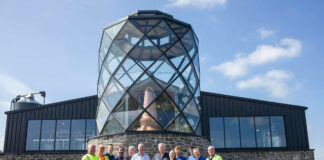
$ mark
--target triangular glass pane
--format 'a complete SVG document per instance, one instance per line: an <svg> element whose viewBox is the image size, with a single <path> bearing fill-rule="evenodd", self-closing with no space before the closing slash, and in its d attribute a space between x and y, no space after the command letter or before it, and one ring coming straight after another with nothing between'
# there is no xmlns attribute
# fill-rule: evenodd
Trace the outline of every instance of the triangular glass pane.
<svg viewBox="0 0 324 160"><path fill-rule="evenodd" d="M195 33L194 31L193 33L196 44L196 46L199 46L199 41L196 34Z"/></svg>
<svg viewBox="0 0 324 160"><path fill-rule="evenodd" d="M194 92L195 89L198 82L198 80L197 79L193 68L192 65L189 65L184 71L182 74L188 85L192 92Z"/></svg>
<svg viewBox="0 0 324 160"><path fill-rule="evenodd" d="M132 126L127 130L132 131L157 131L162 130L160 126L156 123L150 115L145 112L132 124Z"/></svg>
<svg viewBox="0 0 324 160"><path fill-rule="evenodd" d="M131 96L144 108L148 107L160 94L162 91L162 90L150 77L145 74L132 86L132 88L128 91Z"/></svg>
<svg viewBox="0 0 324 160"><path fill-rule="evenodd" d="M179 111L175 105L169 97L164 93L162 95L154 101L147 110L158 123L164 128L179 112Z"/></svg>
<svg viewBox="0 0 324 160"><path fill-rule="evenodd" d="M107 53L112 42L111 36L110 38L104 31L100 47L100 56L103 60L104 59Z"/></svg>
<svg viewBox="0 0 324 160"><path fill-rule="evenodd" d="M181 38L188 30L188 27L185 26L173 21L167 21L167 22L172 29L177 35L177 36Z"/></svg>
<svg viewBox="0 0 324 160"><path fill-rule="evenodd" d="M127 21L122 21L124 22L121 22L117 24L106 29L105 28L105 33L109 35L111 39L114 39L115 37L118 33L125 23Z"/></svg>
<svg viewBox="0 0 324 160"><path fill-rule="evenodd" d="M166 57L168 57L172 63L173 63L176 68L179 68L180 65L185 57L186 57L187 53L183 47L180 41L179 41L176 43L165 53Z"/></svg>
<svg viewBox="0 0 324 160"><path fill-rule="evenodd" d="M97 122L97 126L99 133L100 133L108 117L110 112L109 111L103 102L102 100L101 102L98 109L97 117L96 122Z"/></svg>
<svg viewBox="0 0 324 160"><path fill-rule="evenodd" d="M118 66L121 62L125 56L126 55L114 42L109 50L108 57L106 58L104 63L107 68L111 74L112 73L113 73Z"/></svg>
<svg viewBox="0 0 324 160"><path fill-rule="evenodd" d="M161 52L149 39L145 38L129 53L129 56L133 58L137 63L141 65L145 68L147 68L156 60L160 57L162 53Z"/></svg>
<svg viewBox="0 0 324 160"><path fill-rule="evenodd" d="M131 50L133 46L137 44L138 41L142 38L143 34L143 33L138 30L131 22L127 22L120 32L118 34L114 41L125 53L127 53Z"/></svg>
<svg viewBox="0 0 324 160"><path fill-rule="evenodd" d="M202 135L201 124L201 123L200 121L195 132L197 135Z"/></svg>
<svg viewBox="0 0 324 160"><path fill-rule="evenodd" d="M115 81L117 80L112 79L109 84L106 90L103 95L103 98L102 98L104 101L109 110L112 110L120 99L124 93L125 92L123 88Z"/></svg>
<svg viewBox="0 0 324 160"><path fill-rule="evenodd" d="M180 62L180 67L179 71L182 72L185 68L185 66L186 68L189 62L189 60L188 56L185 56L181 63Z"/></svg>
<svg viewBox="0 0 324 160"><path fill-rule="evenodd" d="M200 87L198 86L194 95L194 96L196 103L196 104L200 104Z"/></svg>
<svg viewBox="0 0 324 160"><path fill-rule="evenodd" d="M181 109L183 109L185 104L188 102L191 97L190 91L188 89L185 85L183 81L179 76L167 89L167 91L168 95L172 98L176 105Z"/></svg>
<svg viewBox="0 0 324 160"><path fill-rule="evenodd" d="M184 108L183 113L187 119L187 120L193 129L195 130L198 124L198 122L200 118L199 113L197 109L196 105L193 99L187 104L187 105L185 109Z"/></svg>
<svg viewBox="0 0 324 160"><path fill-rule="evenodd" d="M194 66L199 80L200 76L200 72L199 59L199 55L198 52L195 56L195 58L193 60Z"/></svg>
<svg viewBox="0 0 324 160"><path fill-rule="evenodd" d="M131 20L129 21L133 23L132 24L136 26L141 32L145 34L149 32L155 25L156 27L156 24L161 20L153 19L140 19L136 20Z"/></svg>
<svg viewBox="0 0 324 160"><path fill-rule="evenodd" d="M120 82L122 86L126 89L131 86L136 79L143 73L143 70L132 60L128 57L125 58L127 58L124 62L118 69L118 70L115 75L115 78Z"/></svg>
<svg viewBox="0 0 324 160"><path fill-rule="evenodd" d="M175 36L173 32L168 26L165 22L166 21L161 21L152 31L148 33L147 37L152 40L155 44L156 45L163 51L165 51L177 40L177 36Z"/></svg>
<svg viewBox="0 0 324 160"><path fill-rule="evenodd" d="M105 127L104 127L102 132L101 135L108 134L112 134L124 132L126 130L123 127L116 119L113 115L110 115L106 124Z"/></svg>
<svg viewBox="0 0 324 160"><path fill-rule="evenodd" d="M149 70L149 71L154 77L159 84L164 88L169 85L174 78L175 80L175 78L177 74L172 65L167 59L165 56L161 56L154 64Z"/></svg>
<svg viewBox="0 0 324 160"><path fill-rule="evenodd" d="M106 70L105 66L103 66L101 72L99 82L98 87L100 91L99 93L101 94L98 96L101 96L103 91L104 91L105 88L111 76L109 72Z"/></svg>
<svg viewBox="0 0 324 160"><path fill-rule="evenodd" d="M193 57L197 50L196 44L195 44L193 36L191 31L188 32L183 36L181 40L183 44L191 58L193 58Z"/></svg>
<svg viewBox="0 0 324 160"><path fill-rule="evenodd" d="M122 123L125 128L129 128L128 127L137 117L142 111L142 107L136 102L137 101L127 94L125 94L125 95L121 100L118 106L113 112L112 114Z"/></svg>
<svg viewBox="0 0 324 160"><path fill-rule="evenodd" d="M182 114L180 114L170 125L167 129L169 131L182 132L193 133L189 125L186 121Z"/></svg>

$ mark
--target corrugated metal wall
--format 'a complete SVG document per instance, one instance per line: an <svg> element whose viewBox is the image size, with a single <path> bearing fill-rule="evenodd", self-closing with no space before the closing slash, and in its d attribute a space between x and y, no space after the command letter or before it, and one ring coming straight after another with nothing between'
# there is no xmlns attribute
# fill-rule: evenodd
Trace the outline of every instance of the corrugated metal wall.
<svg viewBox="0 0 324 160"><path fill-rule="evenodd" d="M25 151L26 136L28 120L39 120L74 119L95 119L96 115L97 100L97 96L86 97L67 101L50 104L40 107L36 109L23 110L19 111L12 111L6 112L7 116L7 120L4 151L6 153L24 153Z"/></svg>
<svg viewBox="0 0 324 160"><path fill-rule="evenodd" d="M202 119L202 131L204 136L209 137L209 117L226 117L230 116L234 117L245 116L283 116L284 118L286 130L286 134L287 150L308 150L309 147L306 122L305 113L306 107L276 103L250 99L230 96L205 92L201 92L201 100L203 108Z"/></svg>

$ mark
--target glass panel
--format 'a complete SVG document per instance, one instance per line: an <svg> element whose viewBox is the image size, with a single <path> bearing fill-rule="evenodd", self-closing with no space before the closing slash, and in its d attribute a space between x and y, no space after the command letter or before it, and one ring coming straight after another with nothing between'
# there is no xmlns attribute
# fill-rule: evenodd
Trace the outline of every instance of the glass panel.
<svg viewBox="0 0 324 160"><path fill-rule="evenodd" d="M161 56L158 61L155 62L153 66L149 69L149 72L153 75L155 79L163 88L167 87L176 76L177 74L175 70L173 69L172 65L167 59L165 56Z"/></svg>
<svg viewBox="0 0 324 160"><path fill-rule="evenodd" d="M168 123L179 113L179 111L175 105L168 97L164 92L161 96L154 101L147 110L152 116L156 120L161 124L164 129Z"/></svg>
<svg viewBox="0 0 324 160"><path fill-rule="evenodd" d="M145 108L149 106L154 100L155 98L159 96L162 91L162 90L150 77L145 74L132 86L132 87L129 91L130 95L136 99L139 104Z"/></svg>
<svg viewBox="0 0 324 160"><path fill-rule="evenodd" d="M101 101L98 111L97 116L97 120L96 118L98 130L100 133L108 117L110 112L109 111L103 101Z"/></svg>
<svg viewBox="0 0 324 160"><path fill-rule="evenodd" d="M226 148L239 148L240 146L239 128L239 126L238 117L226 117L224 118L225 130L225 136Z"/></svg>
<svg viewBox="0 0 324 160"><path fill-rule="evenodd" d="M183 132L192 133L192 131L189 125L186 121L184 117L182 117L184 116L180 114L174 121L174 122L171 123L167 130L170 131Z"/></svg>
<svg viewBox="0 0 324 160"><path fill-rule="evenodd" d="M152 31L148 33L147 37L151 39L162 51L166 51L177 39L177 38L172 31L165 22L166 21L161 21Z"/></svg>
<svg viewBox="0 0 324 160"><path fill-rule="evenodd" d="M113 73L118 66L124 58L126 54L114 43L113 43L111 47L107 56L108 56L105 61L104 63L107 68L111 74L112 73Z"/></svg>
<svg viewBox="0 0 324 160"><path fill-rule="evenodd" d="M171 47L166 53L166 56L169 58L176 68L179 68L180 64L182 64L182 63L186 57L187 53L183 47L180 41L179 41ZM185 63L184 65L186 65Z"/></svg>
<svg viewBox="0 0 324 160"><path fill-rule="evenodd" d="M196 73L198 77L198 80L200 78L200 74L199 61L199 54L196 54L195 59L194 57L193 62L196 72Z"/></svg>
<svg viewBox="0 0 324 160"><path fill-rule="evenodd" d="M178 37L182 37L184 34L185 33L188 31L188 27L186 27L176 22L172 21L167 21L167 22L172 29L178 36Z"/></svg>
<svg viewBox="0 0 324 160"><path fill-rule="evenodd" d="M181 40L183 43L183 44L191 58L193 58L193 57L197 50L197 48L195 44L193 36L191 31L188 32L183 36Z"/></svg>
<svg viewBox="0 0 324 160"><path fill-rule="evenodd" d="M56 133L55 150L69 150L70 140L70 125L71 121L69 120L57 120Z"/></svg>
<svg viewBox="0 0 324 160"><path fill-rule="evenodd" d="M147 19L143 20L139 19L140 20L131 20L129 21L133 23L131 24L134 24L141 32L145 34L149 32L159 21L160 20L152 19Z"/></svg>
<svg viewBox="0 0 324 160"><path fill-rule="evenodd" d="M125 94L125 95L122 99L118 107L113 113L116 118L123 124L124 128L128 128L128 127L137 117L142 111L142 107L136 102L136 100L127 94Z"/></svg>
<svg viewBox="0 0 324 160"><path fill-rule="evenodd" d="M55 132L55 126L56 121L54 120L42 120L41 138L40 150L54 150Z"/></svg>
<svg viewBox="0 0 324 160"><path fill-rule="evenodd" d="M183 60L181 62L179 71L182 72L183 71L186 66L187 68L188 62L189 64L189 60L188 56L185 56Z"/></svg>
<svg viewBox="0 0 324 160"><path fill-rule="evenodd" d="M128 88L143 72L143 70L136 64L135 63L131 58L127 57L126 58L126 59L122 65L120 67L115 75L116 79L118 79L122 84L125 88Z"/></svg>
<svg viewBox="0 0 324 160"><path fill-rule="evenodd" d="M97 135L96 122L96 120L94 119L87 119L86 122L86 144L84 149L87 150L87 145L88 145L87 141L88 139Z"/></svg>
<svg viewBox="0 0 324 160"><path fill-rule="evenodd" d="M132 124L132 126L128 129L131 131L153 131L162 130L160 126L156 123L150 115L145 112Z"/></svg>
<svg viewBox="0 0 324 160"><path fill-rule="evenodd" d="M110 115L110 116L107 123L103 129L102 135L103 134L112 134L117 133L124 132L125 129L122 126L116 119L113 115Z"/></svg>
<svg viewBox="0 0 324 160"><path fill-rule="evenodd" d="M109 110L112 110L120 99L124 93L125 92L123 88L115 81L117 80L112 79L103 96L103 99L105 103Z"/></svg>
<svg viewBox="0 0 324 160"><path fill-rule="evenodd" d="M102 69L99 81L98 87L100 95L98 96L101 96L103 91L104 91L105 88L110 78L110 73L107 71L105 66L103 66Z"/></svg>
<svg viewBox="0 0 324 160"><path fill-rule="evenodd" d="M200 104L200 88L199 85L196 91L194 96L196 103L196 104ZM198 109L201 110L201 109L202 108Z"/></svg>
<svg viewBox="0 0 324 160"><path fill-rule="evenodd" d="M191 91L194 91L196 87L197 83L198 82L195 74L192 65L189 65L182 74L184 78L187 82L188 86L190 87Z"/></svg>
<svg viewBox="0 0 324 160"><path fill-rule="evenodd" d="M179 76L167 89L167 91L168 95L172 98L176 105L181 109L183 109L185 104L188 102L191 96L190 92L184 84L183 80Z"/></svg>
<svg viewBox="0 0 324 160"><path fill-rule="evenodd" d="M225 148L224 139L224 133L223 118L221 117L218 117L214 118L209 118L210 122L210 133L211 145L212 145L216 148Z"/></svg>
<svg viewBox="0 0 324 160"><path fill-rule="evenodd" d="M70 150L84 150L85 146L85 120L72 120L71 129L71 143Z"/></svg>
<svg viewBox="0 0 324 160"><path fill-rule="evenodd" d="M187 106L183 111L183 113L187 119L189 123L192 127L195 130L197 126L200 116L195 103L193 99L187 104Z"/></svg>
<svg viewBox="0 0 324 160"><path fill-rule="evenodd" d="M270 117L271 127L272 143L272 147L286 147L285 130L284 124L284 120L282 116L272 116Z"/></svg>
<svg viewBox="0 0 324 160"><path fill-rule="evenodd" d="M201 127L201 123L200 121L195 132L197 135L202 135Z"/></svg>
<svg viewBox="0 0 324 160"><path fill-rule="evenodd" d="M39 146L40 134L41 121L39 120L28 120L28 125L26 141L26 150L39 150Z"/></svg>
<svg viewBox="0 0 324 160"><path fill-rule="evenodd" d="M117 46L118 46L126 53L128 53L137 42L142 38L143 34L133 25L129 22L128 21L119 33L115 40L114 40Z"/></svg>
<svg viewBox="0 0 324 160"><path fill-rule="evenodd" d="M100 48L100 56L103 60L104 59L107 53L112 42L112 40L104 31L103 35Z"/></svg>
<svg viewBox="0 0 324 160"><path fill-rule="evenodd" d="M270 131L269 124L269 117L255 117L256 136L257 140L257 146L258 148L267 147L271 147Z"/></svg>
<svg viewBox="0 0 324 160"><path fill-rule="evenodd" d="M149 39L145 38L129 53L129 56L133 58L137 63L141 65L145 68L147 68L156 60L163 54L161 52Z"/></svg>
<svg viewBox="0 0 324 160"><path fill-rule="evenodd" d="M254 148L256 147L255 138L254 119L253 117L252 117L240 117L240 125L241 143L241 147L244 148Z"/></svg>
<svg viewBox="0 0 324 160"><path fill-rule="evenodd" d="M112 39L116 38L115 37L118 33L122 27L125 23L127 21L122 21L124 22L121 22L117 24L106 29L105 28L105 33L109 35L111 38Z"/></svg>

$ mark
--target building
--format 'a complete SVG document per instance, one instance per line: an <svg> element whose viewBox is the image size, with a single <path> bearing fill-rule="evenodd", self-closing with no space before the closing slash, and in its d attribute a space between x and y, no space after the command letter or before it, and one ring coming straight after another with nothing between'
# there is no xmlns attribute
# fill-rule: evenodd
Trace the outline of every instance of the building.
<svg viewBox="0 0 324 160"><path fill-rule="evenodd" d="M157 151L157 145L160 141L165 143L168 150L177 145L181 145L186 156L188 146L196 146L200 148L205 156L207 147L210 143L226 159L244 158L249 159L314 159L313 151L309 147L305 114L306 107L250 99L200 91L200 79L198 39L190 24L185 23L175 19L171 15L158 11L139 11L108 26L104 29L99 52L99 61L98 94L93 96L49 104L17 109L6 112L7 120L4 151L7 156L19 154L25 158L30 155L53 155L64 157L74 156L85 153L87 143L99 145L106 145L110 144L127 147L142 142L146 145L146 151L150 156Z"/></svg>

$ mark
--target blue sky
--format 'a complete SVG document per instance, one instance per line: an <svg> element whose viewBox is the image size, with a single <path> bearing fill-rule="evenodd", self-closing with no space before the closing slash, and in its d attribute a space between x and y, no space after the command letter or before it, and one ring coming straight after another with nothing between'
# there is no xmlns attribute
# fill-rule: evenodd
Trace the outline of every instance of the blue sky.
<svg viewBox="0 0 324 160"><path fill-rule="evenodd" d="M9 109L9 101L17 95L33 91L46 90L48 98L46 102L53 102L92 95L96 94L97 70L97 60L99 44L103 27L137 10L146 9L157 9L172 14L175 18L191 23L200 41L201 83L202 90L213 92L305 106L309 107L306 113L310 143L311 148L315 148L315 155L317 159L324 159L324 140L321 135L324 131L324 126L322 122L324 86L323 62L324 54L324 33L323 10L324 2L319 0L308 1L298 0L274 0L270 1L254 0L162 0L156 1L144 0L132 1L120 0L116 1L62 0L49 0L45 1L37 0L20 1L14 0L0 0L0 110L1 114ZM0 114L0 136L4 134L6 115ZM3 142L3 136L0 141Z"/></svg>

